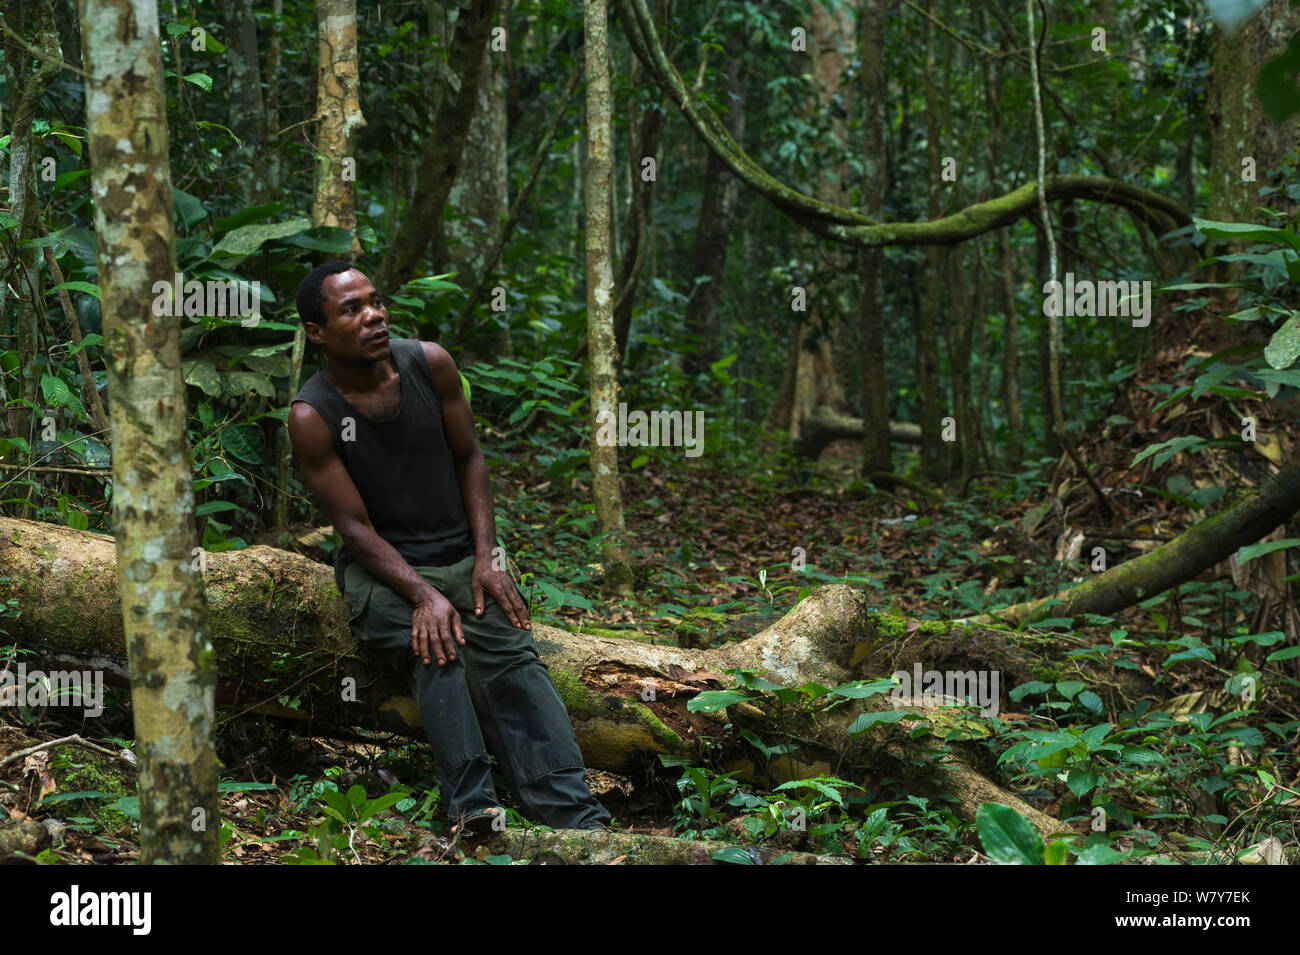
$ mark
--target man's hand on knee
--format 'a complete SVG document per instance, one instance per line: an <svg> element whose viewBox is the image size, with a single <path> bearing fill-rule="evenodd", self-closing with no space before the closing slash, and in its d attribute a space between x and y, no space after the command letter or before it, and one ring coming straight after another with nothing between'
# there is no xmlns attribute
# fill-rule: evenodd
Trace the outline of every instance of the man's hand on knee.
<svg viewBox="0 0 1300 955"><path fill-rule="evenodd" d="M430 586L425 595L414 607L412 618L412 650L427 666L434 658L441 667L456 658L456 644L465 645L459 614L448 600L435 588Z"/></svg>
<svg viewBox="0 0 1300 955"><path fill-rule="evenodd" d="M528 609L509 574L503 570L495 569L492 560L476 560L471 577L471 592L476 616L481 616L485 608L485 593L495 599L502 608L511 624L518 629L532 629Z"/></svg>

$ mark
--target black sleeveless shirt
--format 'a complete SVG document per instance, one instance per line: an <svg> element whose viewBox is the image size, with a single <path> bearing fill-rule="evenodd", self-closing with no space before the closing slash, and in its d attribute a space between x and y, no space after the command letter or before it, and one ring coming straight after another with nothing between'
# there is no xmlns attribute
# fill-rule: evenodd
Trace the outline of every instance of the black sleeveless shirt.
<svg viewBox="0 0 1300 955"><path fill-rule="evenodd" d="M305 401L318 411L332 433L334 449L353 480L376 532L412 566L454 564L475 553L474 541L460 491L457 469L442 427L442 407L420 341L411 339L390 339L390 348L399 373L401 394L396 415L380 422L359 412L318 371L290 402ZM336 557L334 572L339 591L344 591L344 571L355 559L344 543Z"/></svg>

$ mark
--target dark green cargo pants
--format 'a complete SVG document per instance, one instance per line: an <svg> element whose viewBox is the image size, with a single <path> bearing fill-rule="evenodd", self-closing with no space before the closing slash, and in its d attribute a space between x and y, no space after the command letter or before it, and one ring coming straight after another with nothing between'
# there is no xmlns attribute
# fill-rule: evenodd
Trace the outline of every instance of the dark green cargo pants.
<svg viewBox="0 0 1300 955"><path fill-rule="evenodd" d="M485 593L483 616L474 615L470 582L475 559L472 555L453 565L414 567L459 613L466 644L458 647L456 659L440 667L435 660L426 666L411 650L412 605L353 560L344 572L345 596L351 610L351 627L394 671L406 674L437 764L444 799L452 822L499 804L491 779L490 751L528 818L555 828L594 828L610 822L609 812L593 797L584 780L584 765L565 707L535 648L531 631L514 628L497 602Z"/></svg>

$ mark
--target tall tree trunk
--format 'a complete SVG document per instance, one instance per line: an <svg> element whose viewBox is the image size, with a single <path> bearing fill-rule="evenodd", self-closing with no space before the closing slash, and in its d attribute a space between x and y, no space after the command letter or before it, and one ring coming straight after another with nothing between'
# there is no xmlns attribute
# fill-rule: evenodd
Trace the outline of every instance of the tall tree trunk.
<svg viewBox="0 0 1300 955"><path fill-rule="evenodd" d="M609 53L607 29L608 9L605 0L587 0L584 10L586 44L587 114L586 228L585 232L588 329L592 423L591 470L596 511L601 533L608 535L602 544L603 586L608 595L631 594L632 573L626 539L618 460L618 442L604 439L611 430L617 438L620 415L616 346L613 327L613 276L611 259L610 182L613 171L612 124Z"/></svg>
<svg viewBox="0 0 1300 955"><path fill-rule="evenodd" d="M495 264L491 259L509 211L507 156L508 152L503 54L485 44L480 65L477 104L466 136L465 155L474 158L458 174L447 199L448 207L456 213L455 217L440 217L435 235L434 261L442 264L438 271L457 271L457 282L468 289L474 281ZM494 314L487 328L495 357L511 357L512 349L508 313L501 313L505 325L498 325Z"/></svg>
<svg viewBox="0 0 1300 955"><path fill-rule="evenodd" d="M921 320L916 332L917 383L921 405L920 422L922 429L921 467L926 477L935 482L943 482L949 474L949 457L946 444L942 441L939 339L938 326L942 287L941 277L945 272L946 248L932 245L925 249L924 295L921 312ZM936 59L935 0L926 0L924 90L926 107L927 168L928 182L927 217L932 220L939 218L941 192L940 113L935 83Z"/></svg>
<svg viewBox="0 0 1300 955"><path fill-rule="evenodd" d="M357 174L354 149L355 133L365 122L360 110L357 44L356 0L316 0L318 47L317 113L320 118L316 136L315 192L312 208L312 225L337 227L354 231L351 256L359 255L362 249L355 235L356 226L353 183Z"/></svg>
<svg viewBox="0 0 1300 955"><path fill-rule="evenodd" d="M267 178L269 195L277 195L281 184L280 130L280 117L275 96L269 96L265 101L267 133L268 137ZM274 0L272 7L273 18L268 40L268 51L265 66L265 73L269 84L275 83L281 66L283 0ZM276 87L268 85L268 93Z"/></svg>
<svg viewBox="0 0 1300 955"><path fill-rule="evenodd" d="M51 0L39 0L34 10L24 11L22 4L6 10L4 43L6 78L11 101L9 213L18 225L6 242L0 284L0 313L11 286L16 299L18 370L18 396L37 407L41 406L40 371L35 359L40 347L38 313L43 297L38 246L26 243L37 238L39 214L35 172L36 162L32 131L36 110L51 83L60 74L62 59ZM50 412L38 412L19 404L9 413L10 435L25 436L34 447L35 430L30 426ZM43 53L40 59L18 44L26 41L25 12L32 12L36 46ZM25 517L30 513L26 504L21 511ZM29 485L25 496L30 500L32 489ZM9 249L18 249L12 259Z"/></svg>
<svg viewBox="0 0 1300 955"><path fill-rule="evenodd" d="M140 789L141 862L216 863L218 856L217 766L213 741L216 671L207 631L202 551L197 547L191 456L185 442L187 405L180 350L181 318L154 315L154 282L171 282L176 272L165 99L163 92L157 7L153 0L81 0L89 149L95 205L95 227L107 369L112 390L113 464L112 514L118 582L130 670Z"/></svg>
<svg viewBox="0 0 1300 955"><path fill-rule="evenodd" d="M1056 394L1051 384L1051 336L1054 330L1046 316L1042 316L1037 339L1040 395L1044 412L1044 455L1055 459L1060 456L1062 449L1054 424L1056 413ZM1036 289L1042 289L1049 278L1049 260L1046 230L1051 227L1038 217L1035 241L1035 261Z"/></svg>
<svg viewBox="0 0 1300 955"><path fill-rule="evenodd" d="M1208 216L1212 220L1256 222L1255 206L1260 205L1259 189L1264 185L1286 186L1289 181L1269 174L1282 164L1288 152L1300 150L1300 122L1274 123L1264 115L1255 90L1255 79L1265 60L1281 52L1300 28L1300 8L1286 0L1271 0L1231 32L1218 26L1214 31L1212 62L1207 99L1207 109L1211 139ZM1295 206L1284 190L1269 197L1267 205L1293 211ZM1253 160L1255 181L1242 181L1245 159Z"/></svg>
<svg viewBox="0 0 1300 955"><path fill-rule="evenodd" d="M684 370L691 376L707 374L710 364L720 359L720 309L728 244L734 225L739 184L716 155L709 151L706 159L702 198L692 252L692 287L686 309L685 328L699 336L698 353L684 356ZM729 110L723 120L732 137L743 143L746 117L746 84L742 72L742 56L731 56L727 59L725 84L722 93Z"/></svg>
<svg viewBox="0 0 1300 955"><path fill-rule="evenodd" d="M1006 418L1007 434L1005 459L1008 467L1017 468L1024 459L1023 419L1019 388L1019 326L1016 306L1014 276L1014 263L1012 255L1009 228L998 229L999 265L1000 275L998 285L1004 318L1003 331L1003 348L1001 368L1001 394Z"/></svg>
<svg viewBox="0 0 1300 955"><path fill-rule="evenodd" d="M992 366L988 338L988 304L987 283L988 271L983 242L978 241L974 243L975 261L975 279L971 286L969 310L974 320L975 341L971 353L979 356L979 375L974 404L971 410L974 432L974 447L978 455L979 467L990 469L987 441L990 418L986 417L989 406L988 397ZM973 469L963 474L969 476Z"/></svg>
<svg viewBox="0 0 1300 955"><path fill-rule="evenodd" d="M1038 178L1036 186L1040 213L1044 222L1049 262L1048 267L1049 281L1057 282L1058 266L1057 248L1051 225L1051 219L1045 186L1047 155L1045 123L1042 104L1042 84L1039 66L1040 55L1039 36L1035 31L1034 10L1035 0L1026 0L1035 124L1037 135ZM1062 405L1059 341L1059 309L1047 308L1049 335L1049 380L1055 412L1053 424L1058 439L1080 474L1094 493L1099 512L1108 517L1111 508L1102 489L1081 457L1065 427Z"/></svg>
<svg viewBox="0 0 1300 955"><path fill-rule="evenodd" d="M497 6L497 0L470 0L469 6L460 8L447 64L460 81L459 92L441 100L432 125L424 136L415 188L403 214L401 224L376 272L375 285L382 292L389 295L414 276L427 251L451 189L460 170L466 141L477 103L483 53Z"/></svg>
<svg viewBox="0 0 1300 955"><path fill-rule="evenodd" d="M881 275L884 253L879 249L861 249L857 255L860 286L859 309L859 347L860 397L864 427L862 472L864 476L877 471L892 471L889 419L888 365L885 352L885 322ZM888 179L888 166L885 141L887 80L884 59L888 0L862 0L859 15L860 35L863 131L862 161L863 171L862 213L878 221L884 217L884 200Z"/></svg>
<svg viewBox="0 0 1300 955"><path fill-rule="evenodd" d="M967 244L962 244L949 251L946 284L949 291L947 334L951 380L951 413L956 421L956 442L952 443L950 463L953 472L965 477L975 470L976 434L972 396L971 345L974 319L967 259Z"/></svg>
<svg viewBox="0 0 1300 955"><path fill-rule="evenodd" d="M234 159L245 168L233 186L242 207L266 203L272 195L267 148L267 113L262 93L258 38L253 0L229 0L224 6L224 19L230 82L227 104L229 126L241 138L242 144L236 148Z"/></svg>
<svg viewBox="0 0 1300 955"><path fill-rule="evenodd" d="M615 283L616 297L614 312L615 339L620 360L626 353L639 278L654 240L654 195L658 173L660 146L665 115L662 105L657 103L637 116L635 106L630 108L629 127L628 169L631 186L625 246ZM743 135L743 90L741 99L731 107L740 111L740 126L728 125L735 135ZM644 78L639 62L633 61L632 89L638 89ZM691 317L691 302L687 303L686 326L693 329L699 327L702 337L706 331ZM726 172L719 169L719 174L725 177L724 188L729 184L733 203L737 187ZM723 254L731 226L731 214L728 208L726 233L720 237ZM705 204L715 184L710 178L705 184ZM728 70L734 70L740 58L734 58ZM653 167L647 168L645 164L646 159L653 160ZM720 268L714 282L721 282ZM661 12L666 18L666 4Z"/></svg>
<svg viewBox="0 0 1300 955"><path fill-rule="evenodd" d="M1014 268L1009 227L997 230L998 254L997 279L993 284L992 313L1001 311L1004 317L1003 324L1001 368L1001 398L1006 421L1005 460L1008 467L1017 469L1024 457L1023 422L1018 380L1019 356L1018 323L1015 296ZM1001 165L1004 159L1001 104L1002 70L1001 60L990 57L980 57L989 119L986 156L987 179L989 183L1000 181ZM981 8L978 22L982 32L986 27L985 11Z"/></svg>

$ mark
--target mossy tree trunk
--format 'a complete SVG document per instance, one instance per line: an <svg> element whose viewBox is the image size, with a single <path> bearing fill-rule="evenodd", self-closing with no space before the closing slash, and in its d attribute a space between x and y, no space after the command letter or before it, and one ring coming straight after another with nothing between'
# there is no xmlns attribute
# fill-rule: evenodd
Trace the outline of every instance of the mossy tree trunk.
<svg viewBox="0 0 1300 955"><path fill-rule="evenodd" d="M611 181L613 170L612 119L607 21L608 8L604 0L589 0L585 7L585 66L587 85L587 167L585 197L585 230L588 339L593 440L590 455L594 499L600 531L607 536L602 547L605 592L610 595L631 593L631 570L620 485L617 441L606 440L610 434L617 435L619 418L618 357L613 325L614 283L611 259Z"/></svg>
<svg viewBox="0 0 1300 955"><path fill-rule="evenodd" d="M208 636L189 451L185 443L186 391L181 368L181 319L156 316L152 309L155 281L171 281L176 271L165 98L163 92L157 5L149 0L81 0L81 20L87 81L87 122L107 372L112 390L114 574L101 576L100 585L115 596L113 625L122 625L130 671L140 784L141 862L216 863L218 846L217 768L213 742L215 662Z"/></svg>
<svg viewBox="0 0 1300 955"><path fill-rule="evenodd" d="M1087 613L1109 615L1173 588L1233 555L1239 548L1261 540L1300 509L1300 456L1289 461L1272 479L1220 513L1200 521L1177 538L1141 556L1111 568L1077 586L1049 597L1016 605L973 618L977 622L1000 622L1017 626L1047 617L1079 617ZM1085 542L1084 549L1088 553L1091 545Z"/></svg>
<svg viewBox="0 0 1300 955"><path fill-rule="evenodd" d="M315 142L315 191L312 207L312 226L330 226L355 231L356 225L353 184L358 174L353 146L356 132L365 122L360 109L357 41L356 0L315 0L318 40L317 107L318 123ZM361 249L354 233L351 256L359 254Z"/></svg>

